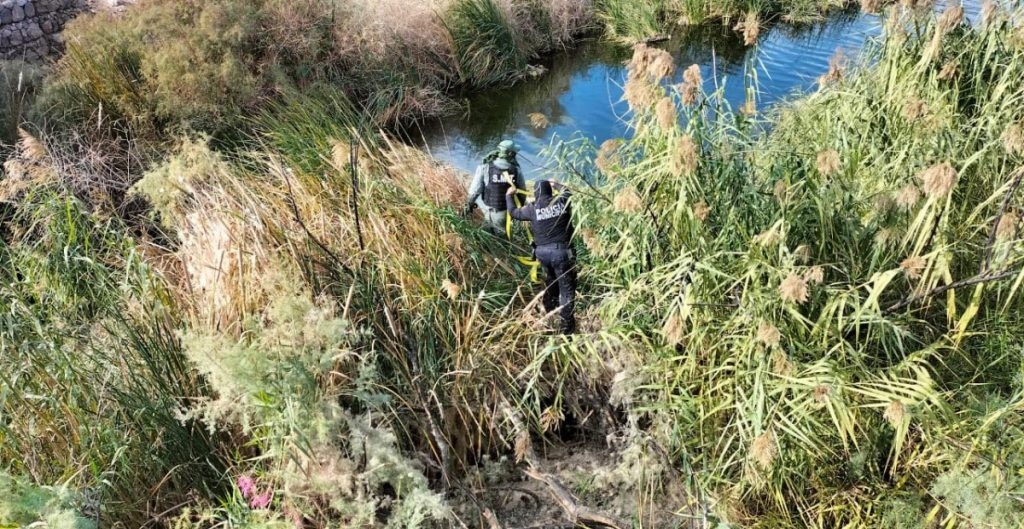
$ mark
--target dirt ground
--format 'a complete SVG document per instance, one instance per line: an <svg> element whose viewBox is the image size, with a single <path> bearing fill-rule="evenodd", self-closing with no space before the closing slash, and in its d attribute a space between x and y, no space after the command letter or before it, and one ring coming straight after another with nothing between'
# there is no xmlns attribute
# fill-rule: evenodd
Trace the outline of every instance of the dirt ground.
<svg viewBox="0 0 1024 529"><path fill-rule="evenodd" d="M704 528L710 525L686 493L688 478L672 470L663 452L643 443L633 443L617 448L603 443L587 442L557 446L540 447L533 465L509 460L485 461L474 481L482 483L459 516L467 526L491 529L554 529L584 527ZM574 524L571 505L567 507L565 497L575 504L577 516ZM556 489L564 486L563 501Z"/></svg>

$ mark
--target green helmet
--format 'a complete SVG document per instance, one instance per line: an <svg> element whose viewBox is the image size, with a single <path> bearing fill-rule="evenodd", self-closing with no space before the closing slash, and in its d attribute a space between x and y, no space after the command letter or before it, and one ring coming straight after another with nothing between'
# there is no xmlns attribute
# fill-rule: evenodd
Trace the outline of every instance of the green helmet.
<svg viewBox="0 0 1024 529"><path fill-rule="evenodd" d="M499 154L503 156L509 154L515 154L518 152L518 148L514 142L510 140L502 140L498 145L498 150Z"/></svg>

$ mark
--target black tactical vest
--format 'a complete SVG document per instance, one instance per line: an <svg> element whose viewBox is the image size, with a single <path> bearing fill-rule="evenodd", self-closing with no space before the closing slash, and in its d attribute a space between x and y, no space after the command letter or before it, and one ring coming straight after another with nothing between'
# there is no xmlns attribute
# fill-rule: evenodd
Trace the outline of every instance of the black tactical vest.
<svg viewBox="0 0 1024 529"><path fill-rule="evenodd" d="M535 219L531 225L536 246L558 243L569 244L571 236L571 207L565 196L558 196L542 202L538 201L535 205Z"/></svg>
<svg viewBox="0 0 1024 529"><path fill-rule="evenodd" d="M499 169L493 164L488 164L487 181L484 190L484 203L489 207L498 211L506 211L505 195L508 189L511 185L502 173L508 172L514 183L519 170L513 165L508 169Z"/></svg>

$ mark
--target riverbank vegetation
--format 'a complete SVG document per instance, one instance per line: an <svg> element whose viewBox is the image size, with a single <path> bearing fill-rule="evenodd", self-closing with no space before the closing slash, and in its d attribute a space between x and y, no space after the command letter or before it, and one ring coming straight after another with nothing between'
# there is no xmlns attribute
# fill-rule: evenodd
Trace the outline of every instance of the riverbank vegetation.
<svg viewBox="0 0 1024 529"><path fill-rule="evenodd" d="M103 11L78 18L66 30L67 49L30 120L49 123L89 123L97 128L130 128L138 142L165 141L183 131L211 134L218 141L238 141L236 131L250 128L244 119L294 91L313 92L323 85L344 92L367 118L382 126L400 125L459 111L461 95L483 88L509 84L544 70L539 64L547 54L573 46L580 37L601 34L628 44L668 34L681 25L718 20L743 33L748 44L755 42L762 24L776 18L805 22L846 3L835 0L788 0L777 2L722 2L667 0L640 3L615 0L434 0L427 2L304 0L292 3L278 0L197 2L158 0L143 2L119 15ZM5 65L5 75L25 82L23 66ZM25 109L11 101L3 105L5 115L26 116ZM15 138L8 129L7 142Z"/></svg>
<svg viewBox="0 0 1024 529"><path fill-rule="evenodd" d="M325 14L310 7L322 35L286 29L305 3L157 2L117 24L82 20L55 77L43 84L36 128L23 129L0 183L3 243L0 247L0 497L0 525L42 522L53 527L461 527L562 523L548 492L570 493L577 517L624 527L1001 527L1024 516L1021 327L1021 193L1024 170L1024 37L1017 6L989 7L972 27L955 6L938 15L888 7L885 36L855 65L823 75L819 91L764 112L752 101L733 111L719 93L706 93L699 71L648 45L635 48L626 89L634 135L598 146L578 138L552 146L553 174L574 186L581 268L580 335L556 337L510 246L456 213L466 197L461 175L376 130L400 98L360 93L354 76L410 75L407 86L488 85L527 61L509 42L528 37L478 18L508 14L503 5L474 0L414 21L448 12L446 23L384 28L353 22L376 11ZM369 52L411 48L408 57L449 45L443 78L409 65L375 70ZM547 32L536 47L564 45L587 18L556 2L542 4L564 34ZM142 30L172 18L198 30ZM685 82L668 84L679 68Z"/></svg>

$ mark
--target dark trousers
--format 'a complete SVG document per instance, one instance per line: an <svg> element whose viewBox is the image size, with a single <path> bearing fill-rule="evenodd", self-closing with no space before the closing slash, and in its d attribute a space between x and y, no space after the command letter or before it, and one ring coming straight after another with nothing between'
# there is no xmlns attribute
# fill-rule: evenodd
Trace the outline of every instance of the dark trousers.
<svg viewBox="0 0 1024 529"><path fill-rule="evenodd" d="M563 244L550 244L536 247L536 256L544 270L546 283L543 298L544 309L550 312L561 305L561 333L568 334L575 332L574 306L577 278L575 257L571 248Z"/></svg>

